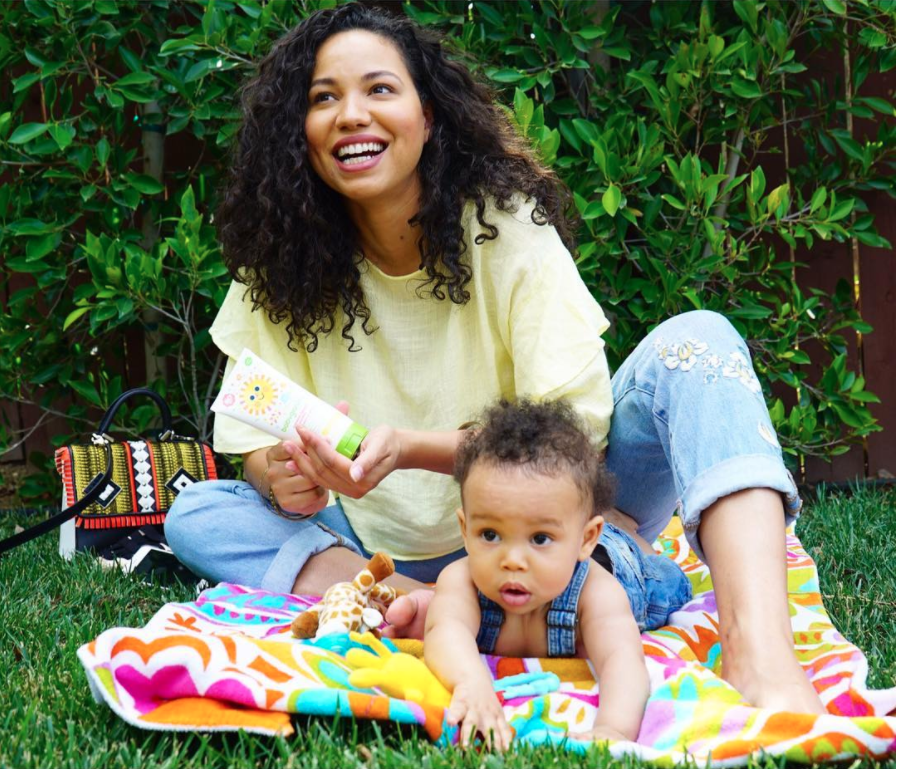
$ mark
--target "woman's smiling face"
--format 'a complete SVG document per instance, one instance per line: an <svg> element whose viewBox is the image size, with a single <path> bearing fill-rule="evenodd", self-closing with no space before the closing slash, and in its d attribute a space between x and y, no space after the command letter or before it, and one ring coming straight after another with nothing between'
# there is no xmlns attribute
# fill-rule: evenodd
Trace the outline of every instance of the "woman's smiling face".
<svg viewBox="0 0 897 769"><path fill-rule="evenodd" d="M365 30L352 30L331 36L319 48L309 90L305 128L310 162L315 171L326 184L348 200L361 203L384 199L394 200L419 193L417 168L424 145L429 135L429 111L424 108L400 51L390 40Z"/></svg>

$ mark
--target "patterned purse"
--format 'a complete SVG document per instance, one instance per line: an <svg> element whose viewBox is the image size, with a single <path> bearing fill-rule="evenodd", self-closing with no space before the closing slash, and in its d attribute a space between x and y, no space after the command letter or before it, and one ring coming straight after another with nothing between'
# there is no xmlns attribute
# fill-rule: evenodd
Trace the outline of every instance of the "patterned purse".
<svg viewBox="0 0 897 769"><path fill-rule="evenodd" d="M218 478L214 454L209 446L197 440L176 435L172 430L170 409L161 396L149 389L140 388L124 392L107 410L89 444L74 444L59 448L55 454L56 466L63 482L63 509L59 514L0 543L1 553L74 519L74 529L64 526L59 551L66 556L73 550L92 550L107 558L129 555L115 546L125 538L131 539L132 547L145 540L166 548L161 526L171 505L182 490L196 482ZM136 396L146 396L153 400L161 412L162 428L158 438L117 442L107 433L117 411L124 402Z"/></svg>

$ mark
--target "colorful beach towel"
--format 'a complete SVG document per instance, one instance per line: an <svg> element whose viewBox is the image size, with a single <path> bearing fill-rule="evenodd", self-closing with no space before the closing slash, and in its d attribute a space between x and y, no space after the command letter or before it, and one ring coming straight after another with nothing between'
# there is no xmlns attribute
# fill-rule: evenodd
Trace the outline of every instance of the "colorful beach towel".
<svg viewBox="0 0 897 769"><path fill-rule="evenodd" d="M377 690L352 688L344 655L350 639L340 635L317 644L291 638L290 621L317 599L270 593L222 583L203 592L195 602L165 604L143 629L112 628L78 650L95 698L135 727L162 730L244 730L262 734L291 733L291 714L336 715L417 724L434 740L444 739L442 708L387 697ZM652 687L638 741L611 745L612 755L632 754L661 766L690 761L717 766L740 766L757 752L805 763L861 756L881 758L895 755L897 689L869 690L866 658L834 628L823 607L814 564L793 534L788 535L789 598L798 656L831 714L819 717L751 708L720 676L719 639L715 600L707 569L689 550L676 518L658 542L658 548L681 565L693 584L695 597L662 628L642 635ZM597 711L599 692L585 660L515 659L486 656L486 660L499 685L506 682L503 708L520 741L531 743L559 742L571 750L584 750L583 743L563 738L567 732L588 731ZM419 655L421 642L399 642L400 648Z"/></svg>

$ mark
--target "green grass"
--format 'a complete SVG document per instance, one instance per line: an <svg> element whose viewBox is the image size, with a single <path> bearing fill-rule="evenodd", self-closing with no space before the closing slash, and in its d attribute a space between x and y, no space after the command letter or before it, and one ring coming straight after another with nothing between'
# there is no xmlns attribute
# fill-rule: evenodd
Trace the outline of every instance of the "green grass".
<svg viewBox="0 0 897 769"><path fill-rule="evenodd" d="M239 733L213 735L160 733L133 729L93 700L75 650L111 626L142 626L166 601L189 600L195 595L190 588L151 586L117 573L104 571L84 557L65 564L56 553L56 537L51 534L0 559L0 581L5 591L0 603L0 664L5 682L0 689L0 767L221 767L409 767L525 767L640 766L636 760L613 761L598 750L586 759L550 749L526 750L502 756L439 750L430 745L423 731L386 724L305 718L297 719L297 735L287 738L268 738ZM836 626L869 656L871 687L895 685L895 491L860 491L852 496L826 495L811 504L798 525L798 535L818 564L825 602ZM14 516L0 517L0 537L11 534L14 523L28 523ZM751 767L781 766L781 762L757 759Z"/></svg>

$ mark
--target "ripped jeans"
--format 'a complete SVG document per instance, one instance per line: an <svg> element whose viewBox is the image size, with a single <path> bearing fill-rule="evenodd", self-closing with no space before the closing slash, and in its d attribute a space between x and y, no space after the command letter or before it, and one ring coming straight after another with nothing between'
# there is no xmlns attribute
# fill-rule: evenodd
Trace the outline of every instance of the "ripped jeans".
<svg viewBox="0 0 897 769"><path fill-rule="evenodd" d="M801 509L796 487L785 466L745 343L723 315L699 310L673 317L651 331L611 379L615 404L609 437L607 465L617 478L617 507L637 521L640 535L652 543L676 511L681 516L690 546L703 558L697 533L702 511L724 496L749 488L769 488L782 493L787 523L794 519ZM338 503L307 519L288 521L275 515L266 499L243 481L211 481L188 487L177 497L164 526L171 548L193 571L212 580L233 582L278 592L289 592L307 559L329 547L342 546L369 558ZM398 572L424 582L434 582L444 565L466 554L461 550L436 558L395 564Z"/></svg>

